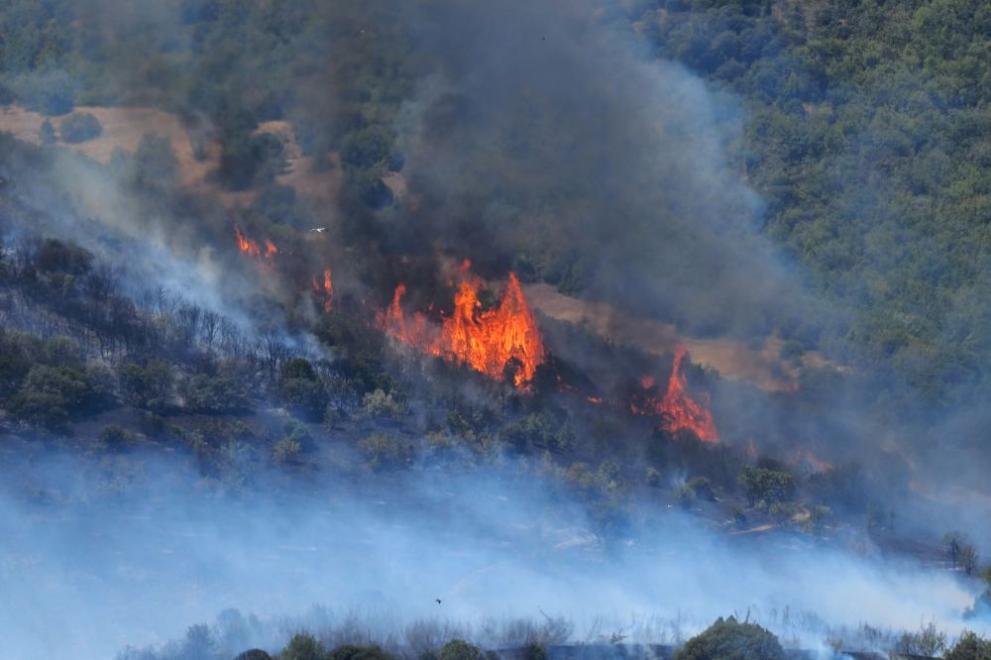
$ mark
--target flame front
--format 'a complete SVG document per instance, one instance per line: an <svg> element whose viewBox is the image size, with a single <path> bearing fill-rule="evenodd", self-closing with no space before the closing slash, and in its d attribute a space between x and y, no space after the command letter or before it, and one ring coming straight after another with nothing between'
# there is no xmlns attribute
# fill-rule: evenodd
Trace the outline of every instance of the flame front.
<svg viewBox="0 0 991 660"><path fill-rule="evenodd" d="M379 315L379 323L392 338L453 363L464 364L496 380L503 380L508 366L514 365L513 381L516 388L525 388L534 378L537 368L546 358L544 347L532 312L527 303L518 278L511 272L499 306L483 312L478 297L481 282L462 269L463 278L455 295L453 315L444 319L438 331L433 331L422 314L416 313L408 320L401 306L401 300L407 291L404 284L397 285L390 308Z"/></svg>
<svg viewBox="0 0 991 660"><path fill-rule="evenodd" d="M239 250L244 253L254 257L259 257L261 254L261 250L257 242L246 237L240 229L239 225L235 225L234 228L237 245Z"/></svg>
<svg viewBox="0 0 991 660"><path fill-rule="evenodd" d="M315 296L322 298L322 306L325 313L329 313L333 306L334 292L331 269L328 267L323 271L322 280L319 280L315 275L312 279L312 288Z"/></svg>
<svg viewBox="0 0 991 660"><path fill-rule="evenodd" d="M279 251L276 245L270 240L266 239L264 242L264 250L257 241L249 238L242 232L239 226L234 224L235 239L239 251L252 257L259 258L263 257L271 261Z"/></svg>
<svg viewBox="0 0 991 660"><path fill-rule="evenodd" d="M630 409L637 414L661 416L662 429L672 433L682 430L689 430L703 442L718 442L718 434L712 414L705 400L705 405L699 403L688 394L686 380L682 371L682 364L687 351L680 347L675 354L671 373L665 394L660 400L649 398L640 403L634 402ZM641 379L641 385L645 390L653 387L654 381L652 377L646 376Z"/></svg>

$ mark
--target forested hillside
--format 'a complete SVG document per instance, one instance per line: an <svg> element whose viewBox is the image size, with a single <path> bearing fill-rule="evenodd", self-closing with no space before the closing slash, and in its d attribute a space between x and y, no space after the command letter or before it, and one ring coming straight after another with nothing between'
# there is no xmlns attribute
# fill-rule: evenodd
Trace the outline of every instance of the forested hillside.
<svg viewBox="0 0 991 660"><path fill-rule="evenodd" d="M869 369L893 370L932 401L947 403L984 384L991 302L986 292L988 185L991 10L978 0L933 2L679 2L630 2L610 20L628 20L659 57L675 60L742 99L746 133L735 154L739 166L762 196L764 232L794 258L796 271L837 304L833 311L784 331L806 348L825 348L852 361L863 357L849 346L866 349ZM288 119L295 123L304 152L320 157L339 149L347 172L345 199L358 232L376 231L355 217L388 203L392 194L381 178L403 156L393 146L398 108L411 97L414 81L432 68L399 11L389 3L294 3L290 6L205 0L189 0L147 12L117 8L90 19L100 2L14 2L0 16L3 97L58 115L77 104L157 106L214 128L224 148L218 177L230 187L263 186L272 178L264 163L276 148L252 133L261 120ZM532 275L581 289L583 256L574 254L539 256Z"/></svg>
<svg viewBox="0 0 991 660"><path fill-rule="evenodd" d="M86 658L128 637L86 621L117 621L161 641L160 611L187 622L226 598L258 603L272 616L307 599L343 594L388 610L398 602L471 619L524 602L554 629L556 645L575 640L543 607L589 601L618 610L657 601L677 609L677 623L634 625L682 646L682 608L711 619L748 608L745 623L722 619L676 657L708 653L737 635L777 658L807 643L839 650L845 640L916 655L952 647L931 621L960 633L985 617L989 596L981 577L988 530L987 400L991 384L991 4L977 0L293 0L10 0L0 4L0 527L14 531L0 549L0 591L30 595L37 610L0 598L0 618L72 620L72 632L43 648L50 658L87 640ZM286 659L304 647L316 657L417 653L416 657L482 657L459 627L367 650L374 638L288 636L238 614L190 630L185 643L120 657L217 658L227 624ZM527 641L523 623L498 634L490 621L474 639ZM103 609L88 593L103 578L113 587ZM35 637L22 634L13 649L41 653ZM956 649L982 648L983 638L963 633ZM768 630L750 622L750 604L760 609ZM595 625L596 641L626 639ZM888 630L866 626L881 611Z"/></svg>
<svg viewBox="0 0 991 660"><path fill-rule="evenodd" d="M824 341L850 340L867 349L872 368L893 368L933 401L944 400L985 385L989 347L988 223L991 218L991 115L987 114L991 96L991 7L981 1L933 2L674 2L638 7L637 29L649 38L658 55L677 59L719 86L743 96L747 114L747 140L741 151L742 166L767 203L765 231L789 250L805 268L813 285L852 313L852 321L827 325Z"/></svg>

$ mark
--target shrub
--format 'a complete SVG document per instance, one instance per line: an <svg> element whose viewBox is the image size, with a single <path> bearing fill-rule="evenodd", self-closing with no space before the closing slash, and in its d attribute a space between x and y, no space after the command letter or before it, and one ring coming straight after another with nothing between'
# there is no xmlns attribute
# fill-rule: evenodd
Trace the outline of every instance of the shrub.
<svg viewBox="0 0 991 660"><path fill-rule="evenodd" d="M956 643L944 656L945 660L991 660L991 641L979 636L975 633L971 631L964 631Z"/></svg>
<svg viewBox="0 0 991 660"><path fill-rule="evenodd" d="M43 273L65 273L75 275L82 275L91 269L93 257L91 253L77 246L54 239L47 239L42 242L35 256L35 266Z"/></svg>
<svg viewBox="0 0 991 660"><path fill-rule="evenodd" d="M368 436L359 442L359 448L365 456L370 466L375 470L400 467L408 464L412 459L412 449L397 438L381 433L377 433Z"/></svg>
<svg viewBox="0 0 991 660"><path fill-rule="evenodd" d="M237 655L233 660L272 660L271 656L266 652L260 649L251 649Z"/></svg>
<svg viewBox="0 0 991 660"><path fill-rule="evenodd" d="M405 405L401 402L396 400L391 393L387 393L383 390L378 388L373 391L366 394L362 400L362 412L369 417L399 417L406 413Z"/></svg>
<svg viewBox="0 0 991 660"><path fill-rule="evenodd" d="M317 639L311 635L306 633L297 633L292 637L287 645L279 655L279 660L324 660L325 654L323 647Z"/></svg>
<svg viewBox="0 0 991 660"><path fill-rule="evenodd" d="M356 645L344 645L333 650L328 656L328 660L390 660L391 656L383 650L377 645L362 646Z"/></svg>
<svg viewBox="0 0 991 660"><path fill-rule="evenodd" d="M280 374L281 378L279 386L281 397L289 408L304 415L307 419L315 421L322 419L328 400L326 392L313 367L307 360L300 358L294 358L286 362L282 367Z"/></svg>
<svg viewBox="0 0 991 660"><path fill-rule="evenodd" d="M896 653L903 655L918 655L930 657L934 656L945 649L947 638L945 633L937 630L934 623L930 623L914 633L904 632L895 646Z"/></svg>
<svg viewBox="0 0 991 660"><path fill-rule="evenodd" d="M95 138L102 134L103 127L96 117L87 113L76 113L71 115L63 120L60 129L60 134L63 141L70 144L81 143Z"/></svg>
<svg viewBox="0 0 991 660"><path fill-rule="evenodd" d="M484 657L482 651L477 647L461 639L453 639L444 644L437 654L438 660L480 660Z"/></svg>
<svg viewBox="0 0 991 660"><path fill-rule="evenodd" d="M348 166L363 169L369 169L384 162L390 155L392 139L391 135L381 127L371 126L349 134L344 140L341 152L341 157L344 164Z"/></svg>
<svg viewBox="0 0 991 660"><path fill-rule="evenodd" d="M164 361L154 360L143 366L134 363L128 364L122 367L119 374L123 393L126 401L133 406L150 410L160 410L168 406L170 401L173 383L173 376L171 368Z"/></svg>
<svg viewBox="0 0 991 660"><path fill-rule="evenodd" d="M690 640L675 653L674 660L783 660L785 656L782 647L774 635L757 624L740 623L732 616L727 619L720 618L706 630Z"/></svg>
<svg viewBox="0 0 991 660"><path fill-rule="evenodd" d="M738 482L742 486L751 505L767 507L773 504L790 500L795 495L796 485L793 477L789 472L761 467L753 467L747 466L738 477Z"/></svg>
<svg viewBox="0 0 991 660"><path fill-rule="evenodd" d="M242 381L228 376L212 376L205 374L197 374L183 382L180 389L186 408L192 411L207 413L229 413L248 409L248 396Z"/></svg>
<svg viewBox="0 0 991 660"><path fill-rule="evenodd" d="M111 424L104 427L99 436L101 441L112 447L121 447L134 441L136 437L135 434L120 426L115 424Z"/></svg>
<svg viewBox="0 0 991 660"><path fill-rule="evenodd" d="M705 477L695 477L690 479L677 490L676 497L681 506L689 507L699 500L708 501L710 502L715 501L715 494L710 480Z"/></svg>
<svg viewBox="0 0 991 660"><path fill-rule="evenodd" d="M109 401L110 395L101 379L96 377L97 372L67 366L55 367L43 365L34 365L10 404L11 412L22 419L52 428L60 426L69 420L71 416L88 412L93 412L102 407Z"/></svg>
<svg viewBox="0 0 991 660"><path fill-rule="evenodd" d="M968 575L973 575L977 572L978 564L978 555L975 547L963 533L957 532L952 532L945 535L943 540L947 556L953 567L961 570Z"/></svg>
<svg viewBox="0 0 991 660"><path fill-rule="evenodd" d="M275 443L272 449L272 456L274 461L279 464L287 464L295 462L302 451L303 447L301 442L293 436L285 436Z"/></svg>

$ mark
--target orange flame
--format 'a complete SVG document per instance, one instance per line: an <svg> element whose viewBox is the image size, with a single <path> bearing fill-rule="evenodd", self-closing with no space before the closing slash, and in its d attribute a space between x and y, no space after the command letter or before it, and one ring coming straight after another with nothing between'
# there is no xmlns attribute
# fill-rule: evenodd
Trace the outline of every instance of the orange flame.
<svg viewBox="0 0 991 660"><path fill-rule="evenodd" d="M259 257L261 253L258 243L248 238L243 234L238 225L234 226L236 241L240 251L254 257Z"/></svg>
<svg viewBox="0 0 991 660"><path fill-rule="evenodd" d="M451 316L443 319L439 332L431 332L425 317L417 312L409 321L401 307L401 300L406 291L404 283L397 286L390 307L379 315L379 323L389 335L402 342L453 363L464 364L496 380L503 380L507 367L515 363L516 369L512 378L516 388L525 388L534 378L537 368L546 358L544 347L533 314L526 301L518 278L511 272L499 306L494 309L482 311L478 296L480 281L467 273L467 265L461 268L462 280L454 298L454 310Z"/></svg>
<svg viewBox="0 0 991 660"><path fill-rule="evenodd" d="M322 305L325 313L329 313L332 309L333 305L334 292L331 269L328 267L323 272L322 281L318 280L315 275L312 279L312 287L315 294L323 298Z"/></svg>
<svg viewBox="0 0 991 660"><path fill-rule="evenodd" d="M630 406L632 413L644 415L659 415L662 420L661 424L663 429L672 433L682 430L689 430L703 442L718 442L718 434L711 411L707 407L707 399L702 405L687 393L687 383L681 368L686 352L682 347L676 351L666 392L661 400L649 397L641 404L635 401ZM641 379L641 385L645 390L653 388L654 379L648 375Z"/></svg>
<svg viewBox="0 0 991 660"><path fill-rule="evenodd" d="M253 257L259 258L263 256L268 260L272 260L279 251L276 245L270 240L266 239L264 242L264 253L258 242L247 237L241 230L239 226L235 223L234 227L236 243L238 248L241 252Z"/></svg>

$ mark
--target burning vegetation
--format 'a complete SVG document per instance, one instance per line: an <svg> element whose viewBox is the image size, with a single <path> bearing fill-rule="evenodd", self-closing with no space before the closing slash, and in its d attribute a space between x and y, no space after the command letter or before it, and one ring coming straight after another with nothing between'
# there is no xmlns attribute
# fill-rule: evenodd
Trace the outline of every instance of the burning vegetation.
<svg viewBox="0 0 991 660"><path fill-rule="evenodd" d="M719 437L706 395L700 396L701 403L692 397L687 390L687 382L682 369L682 363L687 353L682 347L675 352L673 364L666 391L662 398L657 398L653 392L656 382L652 376L641 377L640 384L644 392L642 397L634 400L630 407L633 413L643 415L656 415L660 417L662 428L671 433L686 430L691 431L700 441L713 443L718 441Z"/></svg>
<svg viewBox="0 0 991 660"><path fill-rule="evenodd" d="M543 342L534 317L515 274L511 272L498 306L484 311L478 297L482 282L469 272L470 263L466 261L460 271L460 282L455 295L452 315L442 319L440 327L429 322L424 314L415 311L409 319L400 304L407 288L402 282L396 287L391 305L378 316L379 325L391 337L422 352L442 358L451 363L464 364L496 380L504 380L509 372L516 388L525 389L533 381L537 368L547 359Z"/></svg>
<svg viewBox="0 0 991 660"><path fill-rule="evenodd" d="M271 260L279 251L277 247L271 240L265 239L261 245L256 241L247 237L241 230L239 226L235 224L234 228L236 243L239 251L253 257Z"/></svg>
<svg viewBox="0 0 991 660"><path fill-rule="evenodd" d="M325 313L329 313L333 309L334 290L331 269L328 267L324 269L321 279L314 275L311 283L314 295L322 301L322 307Z"/></svg>

